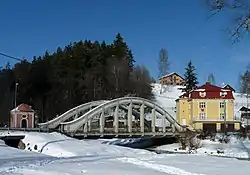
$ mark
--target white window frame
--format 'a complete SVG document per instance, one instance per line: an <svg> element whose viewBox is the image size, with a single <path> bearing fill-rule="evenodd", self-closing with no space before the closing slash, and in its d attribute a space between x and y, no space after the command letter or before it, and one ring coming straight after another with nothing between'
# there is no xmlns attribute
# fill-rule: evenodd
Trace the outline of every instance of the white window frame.
<svg viewBox="0 0 250 175"><path fill-rule="evenodd" d="M199 94L201 97L205 97L206 96L206 92L199 92Z"/></svg>
<svg viewBox="0 0 250 175"><path fill-rule="evenodd" d="M206 118L206 114L204 113L200 113L199 116L200 121L201 120L205 120Z"/></svg>
<svg viewBox="0 0 250 175"><path fill-rule="evenodd" d="M220 109L224 109L225 107L225 103L224 102L220 102Z"/></svg>
<svg viewBox="0 0 250 175"><path fill-rule="evenodd" d="M220 113L220 120L225 120L225 114L224 113Z"/></svg>
<svg viewBox="0 0 250 175"><path fill-rule="evenodd" d="M199 102L199 108L201 109L205 109L206 107L206 103L204 102Z"/></svg>

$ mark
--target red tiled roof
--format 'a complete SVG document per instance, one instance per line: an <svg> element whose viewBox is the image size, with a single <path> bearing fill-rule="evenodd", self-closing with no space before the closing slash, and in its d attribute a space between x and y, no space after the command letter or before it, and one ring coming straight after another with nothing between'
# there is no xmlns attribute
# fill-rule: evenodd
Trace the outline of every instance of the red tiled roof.
<svg viewBox="0 0 250 175"><path fill-rule="evenodd" d="M231 86L228 84L223 87L225 89L229 89L233 91L235 91L235 89Z"/></svg>
<svg viewBox="0 0 250 175"><path fill-rule="evenodd" d="M184 97L188 97L192 99L234 99L233 95L232 90L227 88L223 88L213 85L209 83L207 83L193 90L188 93L183 94ZM225 93L224 94L224 95L221 94Z"/></svg>

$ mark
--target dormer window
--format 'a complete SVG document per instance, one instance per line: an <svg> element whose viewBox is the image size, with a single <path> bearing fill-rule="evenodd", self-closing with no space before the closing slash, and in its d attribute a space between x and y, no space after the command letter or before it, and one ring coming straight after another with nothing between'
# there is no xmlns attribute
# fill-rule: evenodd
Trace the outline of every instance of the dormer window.
<svg viewBox="0 0 250 175"><path fill-rule="evenodd" d="M206 96L206 92L199 92L200 97L205 97Z"/></svg>
<svg viewBox="0 0 250 175"><path fill-rule="evenodd" d="M228 92L220 92L220 96L222 97L226 97L227 93Z"/></svg>

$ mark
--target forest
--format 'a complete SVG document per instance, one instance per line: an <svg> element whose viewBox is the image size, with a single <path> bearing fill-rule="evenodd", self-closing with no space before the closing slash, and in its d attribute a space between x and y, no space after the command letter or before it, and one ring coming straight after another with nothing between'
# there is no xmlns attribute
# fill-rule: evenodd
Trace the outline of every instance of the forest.
<svg viewBox="0 0 250 175"><path fill-rule="evenodd" d="M63 48L58 47L55 52L51 53L47 51L41 56L35 56L31 59L23 60L12 66L8 64L0 69L0 122L2 126L9 123L10 110L15 107L15 93L16 95L16 104L25 103L32 106L38 117L39 122L43 122L49 120L73 107L90 101L99 100L108 100L119 97L128 96L137 96L154 100L151 90L152 77L144 65L135 65L135 60L131 50L119 32L112 43L93 41L88 40L71 43Z"/></svg>

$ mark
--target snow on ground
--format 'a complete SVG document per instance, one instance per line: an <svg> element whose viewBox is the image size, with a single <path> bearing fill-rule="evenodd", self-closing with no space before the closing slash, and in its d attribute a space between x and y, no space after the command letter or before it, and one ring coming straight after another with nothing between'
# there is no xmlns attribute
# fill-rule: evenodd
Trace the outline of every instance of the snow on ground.
<svg viewBox="0 0 250 175"><path fill-rule="evenodd" d="M241 140L231 136L229 143L220 143L219 141L203 140L201 142L201 148L198 148L196 154L201 154L205 155L218 156L228 157L239 158L243 158L247 159L250 158L250 141L248 140ZM187 150L182 150L180 149L180 145L179 143L175 143L173 144L165 145L154 148L158 151L162 151L181 153L186 153L189 151Z"/></svg>
<svg viewBox="0 0 250 175"><path fill-rule="evenodd" d="M104 174L117 175L121 174L138 175L152 175L150 174L159 175L216 175L234 175L238 174L243 175L249 175L249 162L244 161L230 160L219 158L203 156L179 156L181 155L171 156L164 155L162 156L155 157L147 159L125 157L119 158L102 159L94 157L90 158L89 157L83 158L72 159L68 160L66 159L55 161L49 164L42 166L31 168L26 168L18 169L18 172L27 175L34 175L32 174L44 175L53 174L57 175L62 174L73 175L88 174L93 175Z"/></svg>
<svg viewBox="0 0 250 175"><path fill-rule="evenodd" d="M34 152L33 155L34 161L28 161L25 156L16 160L16 156L20 154L21 150L16 150L12 160L8 160L8 163L2 164L2 160L0 160L0 174L4 175L8 174L17 175L52 175L80 175L84 174L97 175L101 174L120 175L128 174L131 175L164 175L215 175L213 174L222 175L234 175L238 174L243 175L248 175L250 170L249 163L248 161L243 161L232 159L225 159L217 157L190 155L150 155L143 157L139 155L132 157L127 155L121 156L82 156L67 158L53 159L48 157L40 160ZM0 146L0 152L8 154ZM124 147L120 147L121 151Z"/></svg>
<svg viewBox="0 0 250 175"><path fill-rule="evenodd" d="M29 175L50 175L52 174L57 175L61 174L68 175L78 175L87 174L94 175L103 174L117 175L121 174L138 175L142 174L147 175L153 174L158 175L212 175L216 174L221 175L234 175L239 174L244 175L248 175L250 170L249 162L240 160L198 155L181 155L157 154L147 151L121 147L113 145L101 144L102 141L98 140L83 141L72 139L58 133L14 132L12 134L23 134L27 137L23 141L33 152L25 150L20 150L8 147L1 142L0 143L0 153L1 157L0 162L0 174L4 175L9 174L18 175L22 174ZM35 153L42 148L43 148L42 154L41 154ZM33 149L33 145L37 145L38 149ZM9 134L5 132L0 135L3 135ZM50 154L51 156L42 155L44 154Z"/></svg>
<svg viewBox="0 0 250 175"><path fill-rule="evenodd" d="M67 157L80 156L78 155L84 156L109 155L107 156L114 155L129 155L133 156L134 153L143 155L148 154L153 155L154 153L143 150L128 148L127 147L122 149L119 146L113 145L102 144L103 141L99 140L79 140L71 138L56 132L50 133L28 132L14 131L8 134L15 135L25 135L25 138L22 140L26 146L25 149L26 150L53 156L58 157ZM7 135L7 132L2 132L2 135Z"/></svg>
<svg viewBox="0 0 250 175"><path fill-rule="evenodd" d="M183 86L165 86L167 85L162 86L162 93L160 93L161 89L161 85L156 83L155 83L151 85L153 86L152 91L154 95L156 102L166 110L175 118L176 117L175 110L176 104L175 100L182 94L181 88L183 88Z"/></svg>

